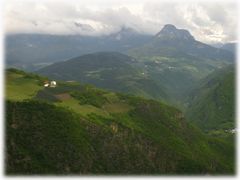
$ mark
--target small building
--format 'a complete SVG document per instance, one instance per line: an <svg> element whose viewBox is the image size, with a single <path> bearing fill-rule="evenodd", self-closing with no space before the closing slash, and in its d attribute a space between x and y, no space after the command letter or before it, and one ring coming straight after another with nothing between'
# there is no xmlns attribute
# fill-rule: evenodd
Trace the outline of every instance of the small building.
<svg viewBox="0 0 240 180"><path fill-rule="evenodd" d="M237 130L236 129L232 129L229 131L233 134L235 134Z"/></svg>
<svg viewBox="0 0 240 180"><path fill-rule="evenodd" d="M229 129L224 131L228 133L234 134L238 131L237 130L235 127L234 129Z"/></svg>
<svg viewBox="0 0 240 180"><path fill-rule="evenodd" d="M51 81L50 83L50 87L51 87L55 88L57 84L56 81Z"/></svg>
<svg viewBox="0 0 240 180"><path fill-rule="evenodd" d="M45 81L44 83L44 87L48 87L55 88L57 84L56 81L52 81L48 82L50 81Z"/></svg>
<svg viewBox="0 0 240 180"><path fill-rule="evenodd" d="M49 81L44 81L44 87L49 87Z"/></svg>

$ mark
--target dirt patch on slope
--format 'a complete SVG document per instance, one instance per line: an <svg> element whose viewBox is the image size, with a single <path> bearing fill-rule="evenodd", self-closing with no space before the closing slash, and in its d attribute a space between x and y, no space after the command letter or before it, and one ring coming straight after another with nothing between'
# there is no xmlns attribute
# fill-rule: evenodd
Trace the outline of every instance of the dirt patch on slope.
<svg viewBox="0 0 240 180"><path fill-rule="evenodd" d="M72 97L67 93L61 93L63 94L59 94L55 95L56 98L62 101L70 99Z"/></svg>

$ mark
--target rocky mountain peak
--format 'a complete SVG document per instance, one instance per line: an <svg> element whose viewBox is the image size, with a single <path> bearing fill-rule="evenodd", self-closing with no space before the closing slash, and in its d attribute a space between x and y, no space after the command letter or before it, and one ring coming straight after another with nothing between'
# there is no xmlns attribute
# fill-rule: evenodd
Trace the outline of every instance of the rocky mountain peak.
<svg viewBox="0 0 240 180"><path fill-rule="evenodd" d="M175 39L188 40L192 41L190 40L195 40L193 36L189 33L190 32L184 29L177 29L174 25L170 24L166 24L159 33L156 34L157 39L158 38L165 39Z"/></svg>

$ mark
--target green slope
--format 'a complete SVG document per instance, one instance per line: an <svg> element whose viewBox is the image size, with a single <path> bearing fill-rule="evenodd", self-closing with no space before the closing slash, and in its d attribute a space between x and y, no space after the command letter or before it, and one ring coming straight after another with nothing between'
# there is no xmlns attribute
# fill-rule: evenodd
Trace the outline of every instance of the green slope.
<svg viewBox="0 0 240 180"><path fill-rule="evenodd" d="M188 100L189 102L187 113L187 117L195 123L201 128L207 130L220 129L229 130L235 128L235 72L233 66L228 67L224 68L215 72L211 74L205 79L201 83L198 88L194 90Z"/></svg>
<svg viewBox="0 0 240 180"><path fill-rule="evenodd" d="M27 74L22 71L14 69L9 69L6 73L6 79L7 83L5 88L6 92L6 95L8 99L15 100L29 99L35 96L38 90L43 89L42 85L41 87L41 82L43 82L45 78L41 78L36 75L31 74Z"/></svg>
<svg viewBox="0 0 240 180"><path fill-rule="evenodd" d="M165 88L161 84L157 84L150 78L144 69L144 65L138 62L133 58L123 54L115 52L100 52L98 53L89 54L78 57L62 62L53 64L39 70L38 73L55 79L68 81L72 80L80 82L85 83L93 84L98 87L116 91L117 92L122 92L145 97L149 98L167 100L170 98L165 91Z"/></svg>
<svg viewBox="0 0 240 180"><path fill-rule="evenodd" d="M57 88L43 88L37 92L33 98L28 100L24 98L12 101L11 97L11 93L7 93L6 114L6 174L13 174L109 174L164 174L168 175L181 174L234 174L234 152L233 139L230 141L216 137L210 137L203 134L200 130L186 122L182 113L177 109L156 101L106 91L90 86L67 82L58 82ZM8 71L7 76L17 77L18 72ZM32 76L24 76L26 80L32 79ZM41 84L41 81L37 75L36 81ZM18 80L13 78L11 84ZM11 92L11 87L7 90Z"/></svg>

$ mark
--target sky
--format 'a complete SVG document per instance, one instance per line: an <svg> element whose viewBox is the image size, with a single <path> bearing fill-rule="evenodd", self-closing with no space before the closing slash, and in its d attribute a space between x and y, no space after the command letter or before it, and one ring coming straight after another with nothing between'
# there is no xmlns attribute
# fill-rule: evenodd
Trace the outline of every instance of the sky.
<svg viewBox="0 0 240 180"><path fill-rule="evenodd" d="M173 24L180 29L187 29L196 39L207 43L230 42L235 42L237 38L238 7L237 0L210 0L206 1L202 0L197 1L189 0L171 0L173 1L146 0L60 0L5 0L4 9L4 28L6 33L32 33L55 34L77 34L97 36L99 35L108 34L119 31L123 26L132 28L139 32L153 35L160 31L165 24Z"/></svg>

